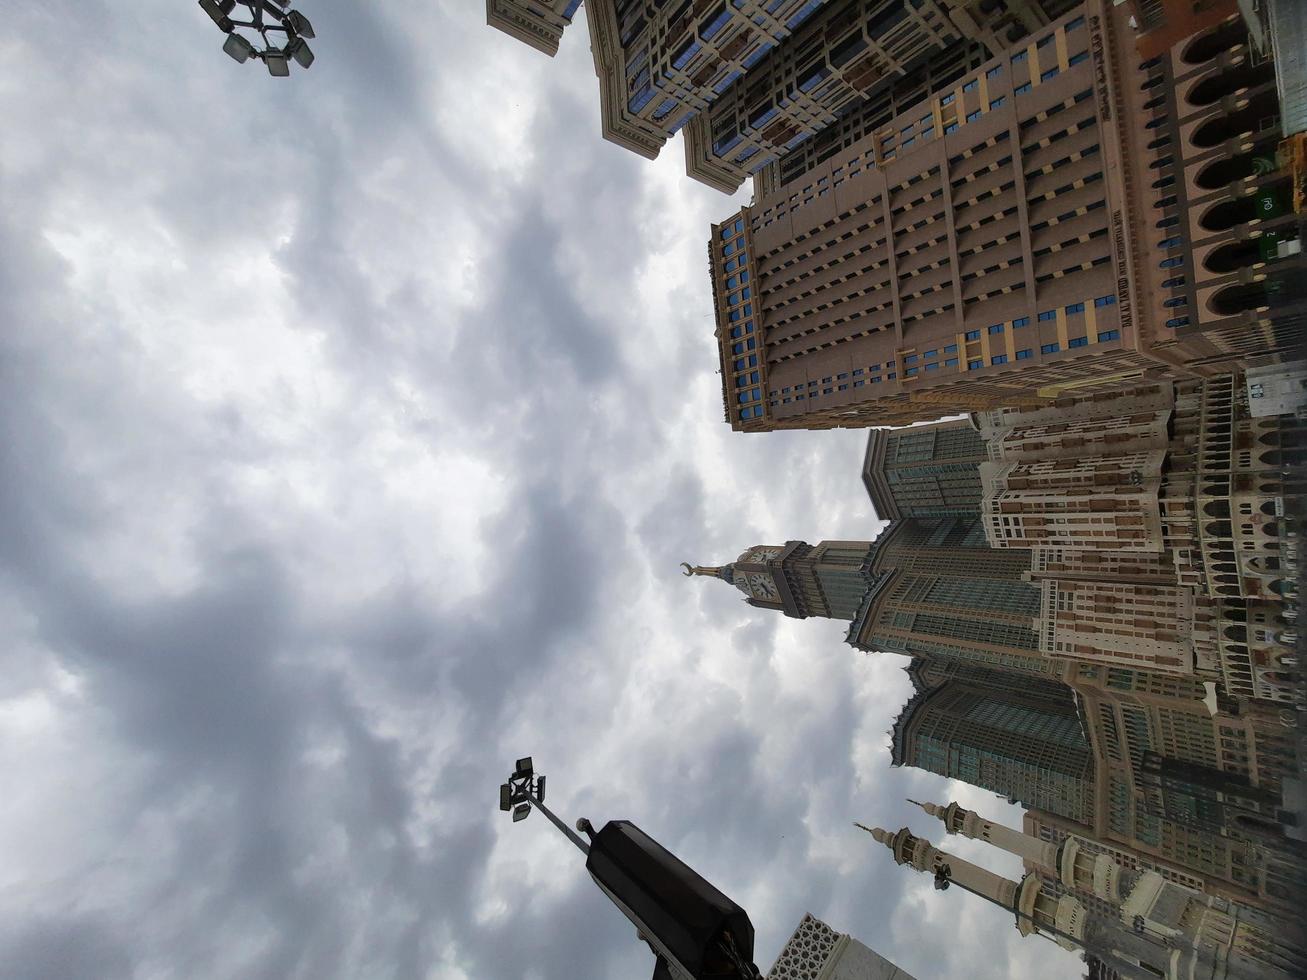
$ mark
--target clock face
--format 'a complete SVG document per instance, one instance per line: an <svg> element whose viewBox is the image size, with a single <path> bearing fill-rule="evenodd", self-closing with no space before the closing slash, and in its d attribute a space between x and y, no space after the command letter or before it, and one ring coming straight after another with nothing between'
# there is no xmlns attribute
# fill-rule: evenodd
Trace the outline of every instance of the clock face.
<svg viewBox="0 0 1307 980"><path fill-rule="evenodd" d="M763 573L751 573L749 577L749 586L755 598L774 600L778 598L778 592L771 576Z"/></svg>
<svg viewBox="0 0 1307 980"><path fill-rule="evenodd" d="M772 560L779 556L781 550L777 549L759 548L749 553L748 560L754 562L764 562Z"/></svg>

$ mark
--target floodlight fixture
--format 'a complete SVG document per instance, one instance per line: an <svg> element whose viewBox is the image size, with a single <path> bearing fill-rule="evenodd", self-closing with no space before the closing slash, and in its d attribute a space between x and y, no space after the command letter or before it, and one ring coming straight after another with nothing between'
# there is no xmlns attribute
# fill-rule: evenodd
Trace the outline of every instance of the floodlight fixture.
<svg viewBox="0 0 1307 980"><path fill-rule="evenodd" d="M230 33L223 45L223 49L228 55L239 63L243 63L252 55L256 53L252 44L242 36L235 33Z"/></svg>
<svg viewBox="0 0 1307 980"><path fill-rule="evenodd" d="M514 808L512 820L516 823L521 821L527 818L531 811L531 807L530 803L522 803Z"/></svg>
<svg viewBox="0 0 1307 980"><path fill-rule="evenodd" d="M308 18L297 10L291 10L285 15L286 24L295 34L311 39L316 37L311 23Z"/></svg>
<svg viewBox="0 0 1307 980"><path fill-rule="evenodd" d="M229 33L234 29L234 25L229 16L235 5L235 0L199 0L199 5L221 30Z"/></svg>
<svg viewBox="0 0 1307 980"><path fill-rule="evenodd" d="M532 757L527 756L517 760L514 773L515 777L530 776L533 772L533 764Z"/></svg>
<svg viewBox="0 0 1307 980"><path fill-rule="evenodd" d="M500 788L500 810L506 812L512 808L512 796L511 789L508 783L503 783Z"/></svg>
<svg viewBox="0 0 1307 980"><path fill-rule="evenodd" d="M307 43L302 37L296 37L285 47L285 52L297 62L303 68L309 68L314 60L314 55Z"/></svg>
<svg viewBox="0 0 1307 980"><path fill-rule="evenodd" d="M545 797L545 788L546 780L544 776L540 776L536 781L535 792L536 799L541 802L543 802Z"/></svg>
<svg viewBox="0 0 1307 980"><path fill-rule="evenodd" d="M307 70L315 60L315 54L304 39L316 36L310 21L300 12L286 10L292 0L198 0L199 6L228 37L224 44L224 51L240 64L254 57L263 62L272 76L288 77L291 59ZM230 16L238 5L249 11L245 19L234 19ZM274 44L269 38L270 32L279 32L285 40ZM249 32L250 37L245 36L241 31ZM250 40L257 33L258 39Z"/></svg>

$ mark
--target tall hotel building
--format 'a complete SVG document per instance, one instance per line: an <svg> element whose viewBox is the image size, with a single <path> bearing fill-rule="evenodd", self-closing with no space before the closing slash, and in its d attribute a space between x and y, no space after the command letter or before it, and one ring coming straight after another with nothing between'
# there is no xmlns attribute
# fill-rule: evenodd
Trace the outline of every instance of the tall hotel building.
<svg viewBox="0 0 1307 980"><path fill-rule="evenodd" d="M1234 0L1216 0L1196 15L1191 4L1090 1L946 84L894 105L896 114L837 139L816 138L825 148L795 166L797 147L759 178L753 203L714 227L709 249L726 419L742 431L900 424L978 409L1030 405L1073 389L1119 387L1141 377L1203 377L1257 356L1275 361L1302 341L1304 259L1294 251L1301 222L1292 209L1291 177L1276 154L1280 133L1273 64L1255 60Z"/></svg>
<svg viewBox="0 0 1307 980"><path fill-rule="evenodd" d="M751 175L775 182L778 162L793 155L786 168L810 156L813 147L797 148L819 133L822 140L846 138L893 115L896 105L910 104L1069 9L1076 0L646 0L586 0L585 13L599 87L603 137L648 158L656 157L669 138L684 130L687 173L715 188L731 194ZM552 56L579 6L579 0L487 0L487 23Z"/></svg>

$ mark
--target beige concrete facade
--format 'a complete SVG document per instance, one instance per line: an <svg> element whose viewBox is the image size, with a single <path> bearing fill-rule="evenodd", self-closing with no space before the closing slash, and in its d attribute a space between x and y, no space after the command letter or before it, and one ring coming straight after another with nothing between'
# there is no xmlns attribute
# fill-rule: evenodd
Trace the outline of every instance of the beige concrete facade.
<svg viewBox="0 0 1307 980"><path fill-rule="evenodd" d="M486 0L487 24L502 31L551 57L555 55L562 35L580 5L580 0Z"/></svg>

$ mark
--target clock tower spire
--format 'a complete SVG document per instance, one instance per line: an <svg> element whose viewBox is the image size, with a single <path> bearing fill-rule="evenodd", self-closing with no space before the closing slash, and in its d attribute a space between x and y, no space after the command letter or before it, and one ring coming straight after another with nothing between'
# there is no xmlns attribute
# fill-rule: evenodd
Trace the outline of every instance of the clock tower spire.
<svg viewBox="0 0 1307 980"><path fill-rule="evenodd" d="M874 551L872 542L826 541L814 547L802 541L790 541L782 545L757 545L745 551L733 562L723 566L694 566L682 562L685 576L717 577L732 584L743 593L750 605L778 610L794 618L816 616L853 621L863 597L875 581L871 568Z"/></svg>

